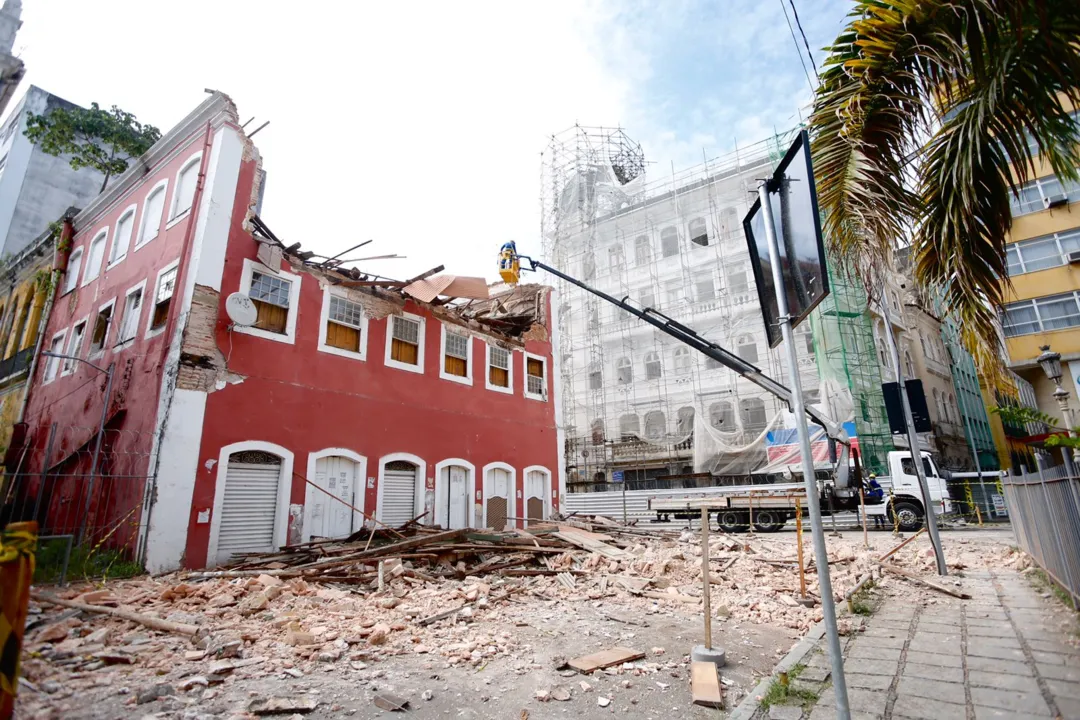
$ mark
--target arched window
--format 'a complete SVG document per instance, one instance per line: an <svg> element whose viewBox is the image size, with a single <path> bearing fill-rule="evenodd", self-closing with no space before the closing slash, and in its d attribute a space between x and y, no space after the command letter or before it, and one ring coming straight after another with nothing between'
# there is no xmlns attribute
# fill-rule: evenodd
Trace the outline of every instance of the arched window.
<svg viewBox="0 0 1080 720"><path fill-rule="evenodd" d="M945 420L945 415L939 391L935 388L932 392L935 408L938 414L940 420Z"/></svg>
<svg viewBox="0 0 1080 720"><path fill-rule="evenodd" d="M596 266L594 253L591 251L587 251L584 255L582 262L582 272L584 280L590 280L594 279L596 271Z"/></svg>
<svg viewBox="0 0 1080 720"><path fill-rule="evenodd" d="M154 239L159 233L165 201L167 182L163 182L150 191L144 203L139 235L136 245L138 247Z"/></svg>
<svg viewBox="0 0 1080 720"><path fill-rule="evenodd" d="M660 357L658 353L654 351L650 351L645 356L645 367L646 379L659 379L662 375L662 367Z"/></svg>
<svg viewBox="0 0 1080 720"><path fill-rule="evenodd" d="M709 246L709 238L706 223L704 219L699 217L691 220L688 224L689 235L691 243L697 246Z"/></svg>
<svg viewBox="0 0 1080 720"><path fill-rule="evenodd" d="M735 418L733 406L730 402L721 400L713 403L709 406L709 420L712 427L722 431L731 432L736 430Z"/></svg>
<svg viewBox="0 0 1080 720"><path fill-rule="evenodd" d="M598 307L594 305L590 308L589 315L589 324L590 330L597 331L600 327L600 315Z"/></svg>
<svg viewBox="0 0 1080 720"><path fill-rule="evenodd" d="M746 294L749 289L746 267L740 264L730 267L727 272L727 285L730 295L739 296Z"/></svg>
<svg viewBox="0 0 1080 720"><path fill-rule="evenodd" d="M767 426L767 419L764 401L760 398L745 398L740 401L740 411L743 428L748 433L760 433Z"/></svg>
<svg viewBox="0 0 1080 720"><path fill-rule="evenodd" d="M677 347L674 352L674 369L675 373L685 373L691 370L692 360L689 348L685 347Z"/></svg>
<svg viewBox="0 0 1080 720"><path fill-rule="evenodd" d="M734 207L724 208L721 214L721 231L726 237L736 232L739 226L738 217L738 212Z"/></svg>
<svg viewBox="0 0 1080 720"><path fill-rule="evenodd" d="M744 360L750 363L757 363L759 358L757 344L752 335L741 335L736 342L736 353Z"/></svg>
<svg viewBox="0 0 1080 720"><path fill-rule="evenodd" d="M678 244L678 233L675 227L665 227L661 232L661 244L662 256L665 258L677 255L679 251Z"/></svg>
<svg viewBox="0 0 1080 720"><path fill-rule="evenodd" d="M629 384L633 378L632 363L630 359L626 357L621 357L616 362L616 380L618 384Z"/></svg>
<svg viewBox="0 0 1080 720"><path fill-rule="evenodd" d="M876 343L878 352L879 362L881 367L887 369L889 365L884 341L878 338Z"/></svg>
<svg viewBox="0 0 1080 720"><path fill-rule="evenodd" d="M645 437L651 440L656 440L662 438L666 433L666 419L664 413L658 410L648 412L645 416Z"/></svg>
<svg viewBox="0 0 1080 720"><path fill-rule="evenodd" d="M90 243L87 258L83 280L83 285L95 279L99 274L102 262L104 258L106 245L108 234L108 229L106 228L100 231Z"/></svg>
<svg viewBox="0 0 1080 720"><path fill-rule="evenodd" d="M609 266L612 273L616 273L622 268L623 260L623 249L621 245L617 244L612 246L608 250Z"/></svg>
<svg viewBox="0 0 1080 720"><path fill-rule="evenodd" d="M63 288L63 294L70 292L76 287L82 266L83 248L80 247L73 251L69 258L67 271Z"/></svg>
<svg viewBox="0 0 1080 720"><path fill-rule="evenodd" d="M677 412L677 424L676 431L678 435L683 436L693 432L695 412L693 407L686 406L681 408Z"/></svg>
<svg viewBox="0 0 1080 720"><path fill-rule="evenodd" d="M590 427L590 432L593 445L600 445L604 443L605 434L604 421L598 418L593 420Z"/></svg>
<svg viewBox="0 0 1080 720"><path fill-rule="evenodd" d="M177 184L174 194L173 205L170 219L176 218L191 208L194 198L200 166L201 153L189 160L180 171L177 177Z"/></svg>
<svg viewBox="0 0 1080 720"><path fill-rule="evenodd" d="M627 414L621 416L619 420L619 428L621 440L625 442L637 439L640 434L640 430L639 417L635 414Z"/></svg>
<svg viewBox="0 0 1080 720"><path fill-rule="evenodd" d="M643 266L650 262L652 258L651 245L648 236L643 235L637 237L635 241L635 262L637 266Z"/></svg>
<svg viewBox="0 0 1080 720"><path fill-rule="evenodd" d="M593 363L590 367L588 379L589 387L592 390L597 390L602 389L603 385L602 372L599 364Z"/></svg>
<svg viewBox="0 0 1080 720"><path fill-rule="evenodd" d="M118 221L115 232L109 259L109 265L113 264L124 258L127 254L133 231L136 208L133 204L121 217Z"/></svg>
<svg viewBox="0 0 1080 720"><path fill-rule="evenodd" d="M911 379L915 377L914 367L910 351L905 350L905 367L907 375L907 378Z"/></svg>

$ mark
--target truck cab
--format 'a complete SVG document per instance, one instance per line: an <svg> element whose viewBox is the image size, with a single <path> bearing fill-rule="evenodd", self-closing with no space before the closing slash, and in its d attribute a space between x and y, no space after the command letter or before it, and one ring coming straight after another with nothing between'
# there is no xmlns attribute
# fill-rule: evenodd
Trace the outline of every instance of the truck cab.
<svg viewBox="0 0 1080 720"><path fill-rule="evenodd" d="M901 530L914 531L921 528L925 520L926 511L910 451L890 451L887 455L889 475L876 478L885 493L885 503L867 506L866 511L868 516L884 514L890 522L898 525ZM920 452L934 513L939 515L952 512L952 503L949 497L945 474L939 470L932 456L926 452Z"/></svg>

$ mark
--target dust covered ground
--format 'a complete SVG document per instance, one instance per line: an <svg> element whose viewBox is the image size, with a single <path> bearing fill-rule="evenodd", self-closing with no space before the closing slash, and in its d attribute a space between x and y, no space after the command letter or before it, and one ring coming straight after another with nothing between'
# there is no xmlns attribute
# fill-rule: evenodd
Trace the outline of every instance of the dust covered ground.
<svg viewBox="0 0 1080 720"><path fill-rule="evenodd" d="M616 560L578 549L547 558L552 574L508 577L497 573L453 579L422 579L403 572L378 585L348 586L267 575L207 579L181 574L45 590L60 596L197 628L195 636L153 630L137 622L35 601L26 638L18 718L249 718L272 712L314 718L394 716L379 706L408 700L404 714L435 718L539 718L626 713L639 718L721 717L721 711L691 705L688 651L703 639L700 541L697 532L623 541L626 559ZM801 606L794 532L770 535L713 537L710 543L714 644L726 648L729 662L721 672L727 709L733 709L820 616L820 606ZM1007 530L944 532L950 569L1024 567L1027 558L1010 547L1011 532ZM864 548L861 531L827 539L834 593L840 598L871 570L875 559L898 542L889 532L870 533L871 550ZM568 659L618 647L642 653L644 657L585 675L563 666ZM923 535L889 559L901 567L930 577L934 568L928 542ZM817 596L816 573L811 566L806 573L808 597ZM901 593L908 580L886 577ZM813 558L809 540L804 538L806 562ZM427 621L457 607L450 617Z"/></svg>

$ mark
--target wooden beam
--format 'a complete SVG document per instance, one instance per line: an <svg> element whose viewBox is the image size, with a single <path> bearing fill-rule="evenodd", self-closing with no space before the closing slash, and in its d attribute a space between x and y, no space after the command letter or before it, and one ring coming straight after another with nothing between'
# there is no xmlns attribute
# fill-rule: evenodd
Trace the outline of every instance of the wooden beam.
<svg viewBox="0 0 1080 720"><path fill-rule="evenodd" d="M971 595L962 591L942 585L926 579L915 573L898 567L889 563L882 563L881 567L887 571L913 580L939 592L961 599L971 599Z"/></svg>
<svg viewBox="0 0 1080 720"><path fill-rule="evenodd" d="M711 662L693 661L691 665L691 675L693 704L715 708L722 708L723 702L722 693L716 665Z"/></svg>
<svg viewBox="0 0 1080 720"><path fill-rule="evenodd" d="M425 279L445 270L444 265L440 265L425 272L406 281L405 282L406 285Z"/></svg>

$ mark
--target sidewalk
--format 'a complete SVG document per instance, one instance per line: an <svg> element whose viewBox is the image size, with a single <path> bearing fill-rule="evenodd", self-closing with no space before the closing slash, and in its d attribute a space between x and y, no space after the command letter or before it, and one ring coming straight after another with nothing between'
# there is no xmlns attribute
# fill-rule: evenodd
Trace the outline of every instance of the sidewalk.
<svg viewBox="0 0 1080 720"><path fill-rule="evenodd" d="M1080 655L1076 619L1053 598L1043 598L1027 579L1012 571L967 571L961 582L971 600L915 593L913 598L888 597L867 621L865 632L843 638L848 695L853 719L959 720L1010 719L1046 717L1080 718ZM835 697L829 677L830 664L822 640L802 661L807 665L794 681L798 686L820 694L808 720L827 720L835 717ZM808 716L795 707L773 706L769 711L761 710L754 717L796 719Z"/></svg>

